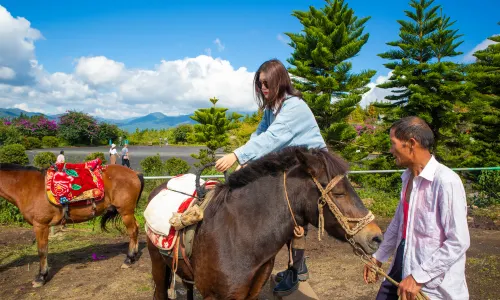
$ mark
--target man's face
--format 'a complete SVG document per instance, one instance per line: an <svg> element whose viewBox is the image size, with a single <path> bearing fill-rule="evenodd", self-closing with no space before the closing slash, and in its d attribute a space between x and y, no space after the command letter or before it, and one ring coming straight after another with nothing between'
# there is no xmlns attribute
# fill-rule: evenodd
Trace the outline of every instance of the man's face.
<svg viewBox="0 0 500 300"><path fill-rule="evenodd" d="M394 134L394 130L391 129L390 133L390 137L391 145L390 153L394 156L396 165L402 167L407 167L410 165L411 161L410 149L409 144L408 142L402 141L396 138Z"/></svg>

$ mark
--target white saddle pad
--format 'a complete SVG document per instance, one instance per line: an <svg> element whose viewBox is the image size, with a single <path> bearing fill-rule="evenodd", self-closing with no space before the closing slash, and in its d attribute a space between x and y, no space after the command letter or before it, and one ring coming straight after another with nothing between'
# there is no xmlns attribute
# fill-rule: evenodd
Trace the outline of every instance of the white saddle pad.
<svg viewBox="0 0 500 300"><path fill-rule="evenodd" d="M167 188L158 193L148 204L144 212L144 216L149 227L153 231L159 234L165 235L169 234L171 225L170 225L169 220L175 212L177 212L182 203L192 197L185 195L187 194L195 196L196 192L195 185L196 175L192 174L185 174L174 178L170 179L167 185ZM200 184L204 185L204 180L200 179ZM183 193L175 192L179 191Z"/></svg>

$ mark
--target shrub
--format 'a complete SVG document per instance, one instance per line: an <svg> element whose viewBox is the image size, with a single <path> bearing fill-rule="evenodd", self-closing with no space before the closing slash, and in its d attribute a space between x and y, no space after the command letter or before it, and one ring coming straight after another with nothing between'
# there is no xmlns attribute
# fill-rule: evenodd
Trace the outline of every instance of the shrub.
<svg viewBox="0 0 500 300"><path fill-rule="evenodd" d="M24 219L22 215L17 207L11 204L6 200L2 198L0 198L0 224L4 224L19 223L23 222Z"/></svg>
<svg viewBox="0 0 500 300"><path fill-rule="evenodd" d="M29 150L34 149L38 149L42 147L42 143L41 142L38 138L34 137L28 137L23 139L22 143L25 148L25 149Z"/></svg>
<svg viewBox="0 0 500 300"><path fill-rule="evenodd" d="M184 174L188 172L190 168L189 164L184 160L180 159L181 158L172 157L165 162L165 166L164 169L167 175L175 176L176 175L180 174Z"/></svg>
<svg viewBox="0 0 500 300"><path fill-rule="evenodd" d="M142 160L140 163L143 173L148 176L159 176L164 175L165 171L165 165L162 161L159 154L154 155L156 156L149 156Z"/></svg>
<svg viewBox="0 0 500 300"><path fill-rule="evenodd" d="M13 126L0 124L0 144L7 145L14 144L18 144L22 142L22 137L20 131L18 130Z"/></svg>
<svg viewBox="0 0 500 300"><path fill-rule="evenodd" d="M23 145L17 144L13 144L11 145L7 145L1 148L0 151L0 163L12 163L16 164L25 165L29 164L29 160L28 156L25 151L27 151L26 150Z"/></svg>
<svg viewBox="0 0 500 300"><path fill-rule="evenodd" d="M51 152L41 152L37 154L36 154L33 161L34 166L44 169L50 167L56 160L57 159L55 154Z"/></svg>
<svg viewBox="0 0 500 300"><path fill-rule="evenodd" d="M500 171L482 171L478 179L478 182L473 187L478 190L478 194L474 196L472 200L472 204L481 207L485 207L493 205L500 205Z"/></svg>
<svg viewBox="0 0 500 300"><path fill-rule="evenodd" d="M85 161L90 161L95 159L98 158L102 161L102 164L106 164L107 162L106 157L105 159L105 154L102 152L95 152L90 154L85 157Z"/></svg>
<svg viewBox="0 0 500 300"><path fill-rule="evenodd" d="M51 136L44 136L42 139L42 145L47 147L50 148L55 148L59 146L59 141L57 137Z"/></svg>

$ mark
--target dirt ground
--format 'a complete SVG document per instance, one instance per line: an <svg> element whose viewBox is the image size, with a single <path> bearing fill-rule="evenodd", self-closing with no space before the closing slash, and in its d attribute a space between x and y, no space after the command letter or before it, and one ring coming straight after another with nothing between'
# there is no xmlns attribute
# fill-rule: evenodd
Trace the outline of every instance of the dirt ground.
<svg viewBox="0 0 500 300"><path fill-rule="evenodd" d="M153 286L150 271L151 264L145 242L145 235L141 234L140 241L141 255L133 267L126 269L120 268L125 256L128 241L126 237L69 227L65 231L56 233L49 242L50 281L43 287L37 289L31 288L31 282L38 270L38 258L34 241L34 234L30 228L8 227L0 227L0 299L152 299ZM349 245L326 237L320 243L317 239L316 230L312 229L308 238L307 254L311 276L309 283L321 299L374 299L379 285L365 285L361 278L362 264L354 255ZM500 231L471 228L471 247L468 252L467 277L471 299L498 299L500 290ZM278 255L274 272L284 269L287 259L286 247ZM260 299L274 299L267 285L261 295ZM185 299L185 291L181 284L177 284L178 299Z"/></svg>

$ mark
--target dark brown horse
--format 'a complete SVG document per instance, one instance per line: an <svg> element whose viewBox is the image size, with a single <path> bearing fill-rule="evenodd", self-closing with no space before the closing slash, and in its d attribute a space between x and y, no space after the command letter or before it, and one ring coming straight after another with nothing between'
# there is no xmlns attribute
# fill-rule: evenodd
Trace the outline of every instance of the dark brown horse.
<svg viewBox="0 0 500 300"><path fill-rule="evenodd" d="M216 186L212 200L205 211L204 219L197 228L191 259L193 274L183 260L179 260L177 274L185 280L193 281L204 299L257 299L262 288L270 276L277 253L294 235L294 225L285 195L284 180L284 173L286 173L286 189L297 223L302 226L309 224L318 225L319 217L318 199L321 195L313 177L325 188L336 176L347 173L347 165L343 160L324 151L292 147L274 154L270 154L231 174L227 183ZM363 218L369 214L348 180L343 177L328 194L344 216L350 218ZM155 284L155 299L166 299L171 272L171 259L164 257L148 238L148 248L152 262L152 273ZM354 241L368 253L375 252L382 240L381 230L374 222L370 222L353 236ZM332 212L325 206L324 211L324 229L331 235L340 240L346 240L346 232ZM193 299L193 285L187 282L188 299ZM166 185L164 183L150 194L149 201ZM355 227L356 223L349 223L350 228Z"/></svg>
<svg viewBox="0 0 500 300"><path fill-rule="evenodd" d="M46 283L48 272L48 265L47 261L48 249L49 226L61 224L63 217L63 211L61 207L50 203L46 197L45 182L45 171L32 167L28 167L12 164L0 164L0 196L19 208L25 220L34 227L40 260L40 270L33 283L34 288L41 286ZM134 216L134 212L142 191L144 184L143 176L125 167L117 165L110 165L105 168L103 175L105 198L101 201L97 202L95 214L91 205L79 206L70 206L69 213L71 220L76 223L87 221L104 213L101 220L101 227L106 230L106 223L120 215L127 229L130 240L127 256L123 266L128 266L133 263L138 252L138 225Z"/></svg>

